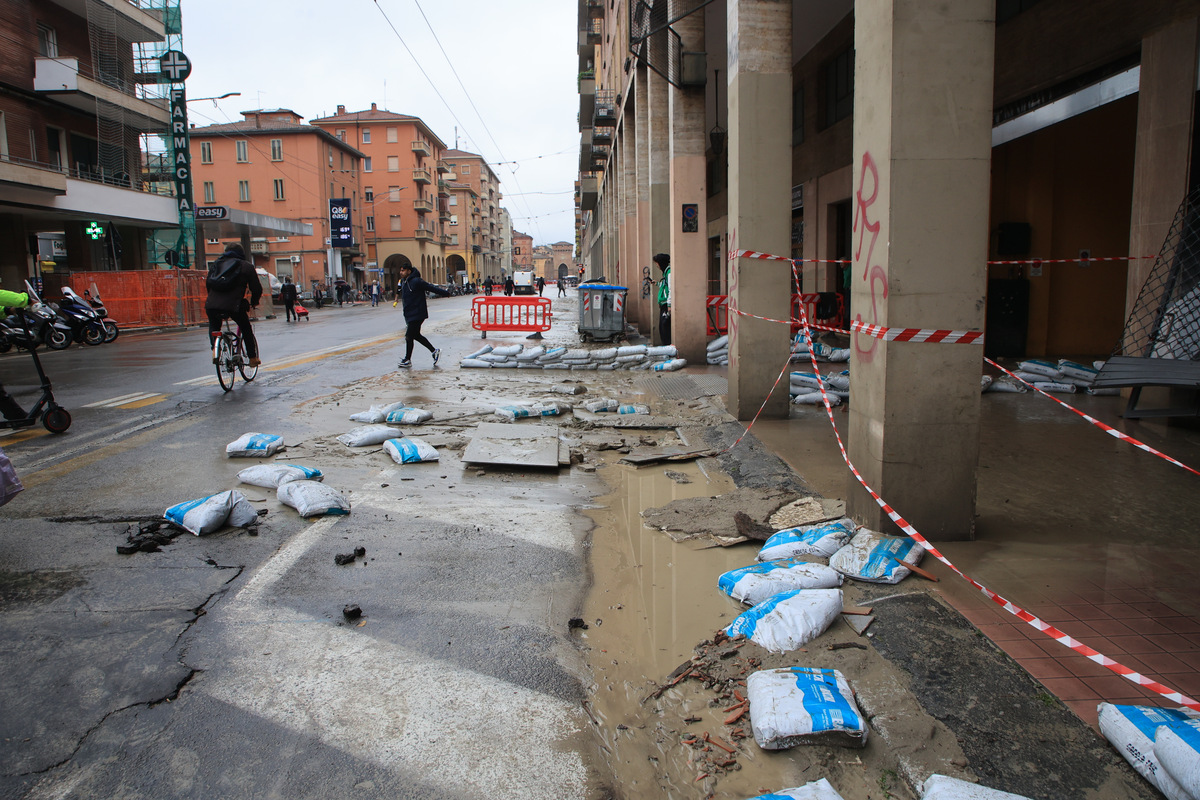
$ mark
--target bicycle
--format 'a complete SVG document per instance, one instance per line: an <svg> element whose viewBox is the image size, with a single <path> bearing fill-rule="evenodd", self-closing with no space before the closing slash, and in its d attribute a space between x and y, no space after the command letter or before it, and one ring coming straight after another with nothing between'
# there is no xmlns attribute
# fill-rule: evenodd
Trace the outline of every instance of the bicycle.
<svg viewBox="0 0 1200 800"><path fill-rule="evenodd" d="M224 317L224 331L213 332L213 360L220 385L225 392L231 391L236 379L235 369L247 383L252 382L257 375L258 367L249 365L249 358L245 354L245 343L240 327L236 331L230 330L230 318Z"/></svg>

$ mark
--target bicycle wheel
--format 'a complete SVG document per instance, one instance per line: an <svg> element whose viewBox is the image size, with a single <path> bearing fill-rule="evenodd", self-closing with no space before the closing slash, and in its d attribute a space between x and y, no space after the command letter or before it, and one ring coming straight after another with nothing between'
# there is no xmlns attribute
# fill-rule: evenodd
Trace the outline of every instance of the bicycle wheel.
<svg viewBox="0 0 1200 800"><path fill-rule="evenodd" d="M219 382L223 390L228 393L232 388L236 379L234 361L230 337L223 335L216 339L214 347L214 359Z"/></svg>
<svg viewBox="0 0 1200 800"><path fill-rule="evenodd" d="M249 357L245 355L244 341L239 339L239 351L241 357L238 361L238 370L243 378L247 382L252 382L257 375L259 366L250 366L248 363Z"/></svg>

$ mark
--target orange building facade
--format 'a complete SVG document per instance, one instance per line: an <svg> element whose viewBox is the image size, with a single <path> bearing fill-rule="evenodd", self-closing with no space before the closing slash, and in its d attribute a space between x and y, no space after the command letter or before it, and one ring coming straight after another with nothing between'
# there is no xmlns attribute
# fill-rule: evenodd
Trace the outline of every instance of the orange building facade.
<svg viewBox="0 0 1200 800"><path fill-rule="evenodd" d="M340 104L335 115L312 120L313 125L364 155L361 174L362 194L352 209L356 219L362 220L366 280L378 279L385 286L394 288L399 279L399 266L406 262L416 267L427 282L448 284L447 251L452 247L449 227L452 172L444 157L446 146L420 118L382 110L373 102L369 110L349 112Z"/></svg>
<svg viewBox="0 0 1200 800"><path fill-rule="evenodd" d="M491 275L494 280L503 275L502 258L509 245L504 239L500 211L501 192L499 179L481 155L451 148L443 156L448 165L456 187L462 187L470 191L472 203L468 208L457 206L458 223L457 227L459 246L454 249L463 259L470 273L480 277ZM463 220L468 217L471 221L467 226Z"/></svg>
<svg viewBox="0 0 1200 800"><path fill-rule="evenodd" d="M357 247L335 249L330 246L329 200L347 198L355 209L363 197L360 176L362 153L320 129L303 123L301 117L289 109L243 111L244 121L191 129L194 195L197 208L223 206L266 216L312 223L312 236L261 237L250 240L253 263L282 279L290 276L303 292L316 283L327 285L341 278L357 288L363 285L360 251ZM197 240L197 266L215 258L223 249L223 241ZM352 224L355 243L363 241L361 218Z"/></svg>

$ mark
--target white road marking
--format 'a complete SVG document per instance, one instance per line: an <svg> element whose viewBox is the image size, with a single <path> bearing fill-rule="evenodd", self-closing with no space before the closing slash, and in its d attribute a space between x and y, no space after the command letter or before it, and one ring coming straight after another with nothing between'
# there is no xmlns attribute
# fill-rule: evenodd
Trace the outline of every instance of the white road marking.
<svg viewBox="0 0 1200 800"><path fill-rule="evenodd" d="M160 393L154 392L148 392L144 393L136 393L83 405L84 408L113 408L124 404L154 397L160 396Z"/></svg>

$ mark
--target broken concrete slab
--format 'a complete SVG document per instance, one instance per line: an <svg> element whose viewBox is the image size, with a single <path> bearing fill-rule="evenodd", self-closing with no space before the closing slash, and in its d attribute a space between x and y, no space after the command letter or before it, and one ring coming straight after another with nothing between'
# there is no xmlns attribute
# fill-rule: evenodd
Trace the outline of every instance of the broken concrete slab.
<svg viewBox="0 0 1200 800"><path fill-rule="evenodd" d="M776 530L782 530L802 525L809 525L845 517L845 502L841 500L816 497L804 497L779 509L768 519L768 524Z"/></svg>
<svg viewBox="0 0 1200 800"><path fill-rule="evenodd" d="M663 531L676 542L711 536L718 544L732 544L747 540L738 533L735 515L740 512L746 514L753 522L764 523L779 508L798 499L794 492L781 489L740 488L732 492L717 496L676 500L664 506L648 509L641 514L647 526Z"/></svg>
<svg viewBox="0 0 1200 800"><path fill-rule="evenodd" d="M530 424L480 423L463 453L462 462L489 465L506 465L542 467L557 467L570 461L569 449L560 439L557 426Z"/></svg>

